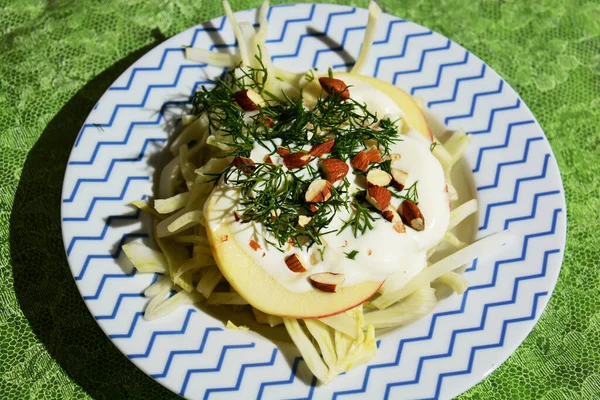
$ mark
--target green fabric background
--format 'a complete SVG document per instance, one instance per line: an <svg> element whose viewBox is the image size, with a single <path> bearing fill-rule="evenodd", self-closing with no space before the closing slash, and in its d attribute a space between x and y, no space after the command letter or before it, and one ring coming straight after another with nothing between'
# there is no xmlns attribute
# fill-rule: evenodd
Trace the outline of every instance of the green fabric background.
<svg viewBox="0 0 600 400"><path fill-rule="evenodd" d="M118 75L155 45L184 29L222 14L219 0L42 1L0 0L0 397L42 399L97 398L123 399L176 398L168 391L136 369L102 333L80 299L65 259L61 237L59 214L61 185L68 154L79 129L95 102ZM428 27L463 45L494 68L517 90L539 120L549 138L562 172L568 206L569 233L565 261L556 289L538 325L515 354L493 374L461 397L465 399L600 399L600 177L600 3L596 0L479 1L465 0L379 0L384 10ZM258 6L261 0L230 0L235 10ZM368 1L330 0L334 2L365 7Z"/></svg>

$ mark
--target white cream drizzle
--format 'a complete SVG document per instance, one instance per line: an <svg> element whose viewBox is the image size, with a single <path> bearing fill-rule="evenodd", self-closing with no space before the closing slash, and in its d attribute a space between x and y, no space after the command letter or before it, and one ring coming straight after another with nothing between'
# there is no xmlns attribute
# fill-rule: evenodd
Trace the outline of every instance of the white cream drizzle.
<svg viewBox="0 0 600 400"><path fill-rule="evenodd" d="M319 252L319 246L313 245L310 250L291 247L284 254L266 242L276 242L271 234L263 230L259 224L251 223L244 224L236 223L230 211L236 209L236 189L220 186L226 196L220 196L215 205L215 215L226 216L219 220L208 220L211 230L223 223L228 223L234 239L249 256L280 284L293 293L315 290L307 279L309 275L319 272L334 272L345 274L344 286L351 286L367 281L384 281L391 273L406 274L406 281L426 267L426 253L442 240L448 227L450 211L443 170L440 164L430 151L428 142L417 132L409 128L402 140L391 146L391 153L399 153L402 157L391 165L408 173L407 187L418 181L419 207L425 219L425 230L418 232L407 226L406 233L397 233L390 223L379 216L373 225L373 229L355 238L349 228L338 234L331 233L321 237L326 244L323 251ZM380 91L357 79L349 79L345 82L350 86L352 98L367 105L369 110L379 116L403 116L402 111L392 99ZM285 257L296 252L308 271L304 273L295 273L286 268ZM348 213L342 209L337 214L327 230L338 231L349 217ZM269 152L261 146L255 146L250 158L260 163ZM364 183L349 172L352 188L365 189ZM250 240L257 241L261 248L255 251L249 246ZM401 204L401 199L392 198L391 205L396 208ZM354 259L350 259L344 254L358 251ZM282 161L276 155L271 157L276 164Z"/></svg>

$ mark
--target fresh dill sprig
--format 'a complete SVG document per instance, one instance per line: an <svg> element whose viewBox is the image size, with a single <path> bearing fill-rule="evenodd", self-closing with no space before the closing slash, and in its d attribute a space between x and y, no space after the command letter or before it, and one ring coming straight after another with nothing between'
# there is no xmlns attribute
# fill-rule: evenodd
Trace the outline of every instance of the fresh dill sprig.
<svg viewBox="0 0 600 400"><path fill-rule="evenodd" d="M430 151L433 152L435 148L436 148L439 143L437 142L432 142L430 146Z"/></svg>
<svg viewBox="0 0 600 400"><path fill-rule="evenodd" d="M408 200L416 204L420 203L419 202L419 196L417 188L418 181L415 181L412 185L407 188L405 188L399 193L394 190L390 191L392 195L393 196L397 198Z"/></svg>
<svg viewBox="0 0 600 400"><path fill-rule="evenodd" d="M368 204L364 200L366 192L361 190L356 196L349 207L353 210L353 212L349 219L344 223L338 232L338 234L344 231L346 228L351 227L354 237L364 234L367 230L374 229L372 224L376 219Z"/></svg>
<svg viewBox="0 0 600 400"><path fill-rule="evenodd" d="M391 146L401 139L395 120L381 119L368 109L366 104L352 99L341 101L338 95L319 96L314 107L309 110L303 103L302 96L293 99L282 92L279 98L265 90L268 72L262 60L262 53L259 46L254 67L239 66L216 80L210 90L204 86L194 94L192 102L196 114L205 114L208 119L209 135L216 141L222 143L222 156L249 157L257 143L273 154L279 145L294 151L335 138L335 143L329 157L348 160L361 150L366 149L369 142L375 142L385 155L389 153ZM332 197L325 202L317 204L317 211L306 202L304 196L308 186L313 180L321 177L321 171L310 164L295 170L288 170L281 166L254 161L255 165L252 173L230 166L221 175L215 175L211 182L216 181L222 177L226 183L240 189L239 214L244 220L260 223L274 238L274 246L280 249L290 243L300 246L323 245L321 237L328 233L327 228L341 208L351 212L351 216L344 224L338 234L350 226L355 238L373 228L376 212L366 201L364 190L353 196L350 192L350 181L346 178L332 188ZM251 88L269 101L250 116L238 106L235 100L235 92ZM418 198L416 187L396 196ZM389 172L391 167L390 161L371 164ZM310 216L310 221L300 226L298 222L299 216ZM306 79L311 81L316 78L311 70ZM334 76L330 68L329 77Z"/></svg>
<svg viewBox="0 0 600 400"><path fill-rule="evenodd" d="M360 252L356 250L352 250L352 251L346 253L345 251L344 253L347 259L355 260L356 255Z"/></svg>

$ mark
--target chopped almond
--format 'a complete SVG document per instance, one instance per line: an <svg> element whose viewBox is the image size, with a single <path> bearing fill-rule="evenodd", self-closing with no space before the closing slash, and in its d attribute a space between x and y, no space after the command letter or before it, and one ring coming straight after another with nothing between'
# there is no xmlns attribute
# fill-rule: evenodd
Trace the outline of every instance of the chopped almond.
<svg viewBox="0 0 600 400"><path fill-rule="evenodd" d="M349 170L348 165L344 161L334 158L328 158L320 162L321 170L322 168L324 178L330 182L333 183L344 178L347 174Z"/></svg>
<svg viewBox="0 0 600 400"><path fill-rule="evenodd" d="M262 247L255 241L251 239L249 242L250 247L254 250L257 251Z"/></svg>
<svg viewBox="0 0 600 400"><path fill-rule="evenodd" d="M324 292L336 292L338 288L342 285L345 279L344 275L339 273L325 272L321 272L309 276L309 280L312 285L317 289Z"/></svg>
<svg viewBox="0 0 600 400"><path fill-rule="evenodd" d="M300 215L298 218L298 225L302 227L305 227L312 219L311 217L303 215Z"/></svg>
<svg viewBox="0 0 600 400"><path fill-rule="evenodd" d="M293 254L285 258L285 262L288 268L289 269L293 272L299 273L306 272L307 270L304 266L299 257L296 253Z"/></svg>
<svg viewBox="0 0 600 400"><path fill-rule="evenodd" d="M379 210L385 209L389 204L391 200L391 192L387 188L379 186L374 186L367 189L367 193L366 198L373 206Z"/></svg>
<svg viewBox="0 0 600 400"><path fill-rule="evenodd" d="M258 118L258 122L265 125L268 129L270 127L274 124L274 120L271 118L267 116L264 115Z"/></svg>
<svg viewBox="0 0 600 400"><path fill-rule="evenodd" d="M235 102L245 111L253 111L258 110L259 105L264 104L264 99L258 93L251 89L245 89L239 91L234 94Z"/></svg>
<svg viewBox="0 0 600 400"><path fill-rule="evenodd" d="M310 184L305 194L305 198L306 202L311 203L319 203L327 201L331 196L332 189L331 188L331 184L329 181L322 179L317 179Z"/></svg>
<svg viewBox="0 0 600 400"><path fill-rule="evenodd" d="M240 221L240 218L238 214L236 214L238 213L234 211L234 213L233 211L235 221L238 222Z"/></svg>
<svg viewBox="0 0 600 400"><path fill-rule="evenodd" d="M350 92L347 85L343 81L339 79L326 77L319 78L319 82L325 92L329 94L333 94L338 95L340 100L346 100L350 98Z"/></svg>
<svg viewBox="0 0 600 400"><path fill-rule="evenodd" d="M297 153L292 153L285 155L283 159L285 164L288 169L294 169L303 167L307 165L311 161L312 157L311 155L305 152L295 152Z"/></svg>
<svg viewBox="0 0 600 400"><path fill-rule="evenodd" d="M264 162L268 164L273 164L273 161L271 157L269 156L271 155L266 155L264 159Z"/></svg>
<svg viewBox="0 0 600 400"><path fill-rule="evenodd" d="M313 146L309 153L311 155L314 157L320 157L326 154L330 153L333 148L335 143L335 139L331 139L327 141L319 144L315 146Z"/></svg>
<svg viewBox="0 0 600 400"><path fill-rule="evenodd" d="M253 172L256 168L256 166L253 160L249 158L238 156L236 156L231 164L235 167L239 169L243 172L247 174L249 174Z"/></svg>
<svg viewBox="0 0 600 400"><path fill-rule="evenodd" d="M222 235L220 239L221 239L221 242L225 242L228 241L229 238L228 235Z"/></svg>
<svg viewBox="0 0 600 400"><path fill-rule="evenodd" d="M389 185L392 179L392 176L386 172L380 169L373 168L368 171L366 178L369 187L376 186L380 186L385 187Z"/></svg>
<svg viewBox="0 0 600 400"><path fill-rule="evenodd" d="M382 159L385 161L391 161L393 162L401 159L401 155L398 153L392 153L387 155Z"/></svg>
<svg viewBox="0 0 600 400"><path fill-rule="evenodd" d="M398 221L393 224L393 228L396 232L401 233L405 233L406 231L405 225L404 225L402 221Z"/></svg>
<svg viewBox="0 0 600 400"><path fill-rule="evenodd" d="M290 154L290 150L286 148L282 147L278 147L277 150L277 154L282 157L286 156L286 155Z"/></svg>
<svg viewBox="0 0 600 400"><path fill-rule="evenodd" d="M378 163L383 161L380 154L379 150L375 147L372 147L372 148L366 151L365 153L370 163L378 162L376 163Z"/></svg>
<svg viewBox="0 0 600 400"><path fill-rule="evenodd" d="M392 186L396 189L400 191L403 190L406 185L406 183L408 179L408 173L405 172L398 169L392 168L391 170L392 182Z"/></svg>
<svg viewBox="0 0 600 400"><path fill-rule="evenodd" d="M392 226L395 231L399 233L405 233L406 230L401 218L397 211L389 204L382 212L382 216L388 221L393 224Z"/></svg>
<svg viewBox="0 0 600 400"><path fill-rule="evenodd" d="M351 163L354 168L361 171L366 171L370 162L368 156L367 156L365 151L361 151L358 153L352 158Z"/></svg>
<svg viewBox="0 0 600 400"><path fill-rule="evenodd" d="M425 228L425 223L424 218L418 206L413 202L408 200L404 200L400 206L399 213L404 223L412 228L417 231L423 231Z"/></svg>

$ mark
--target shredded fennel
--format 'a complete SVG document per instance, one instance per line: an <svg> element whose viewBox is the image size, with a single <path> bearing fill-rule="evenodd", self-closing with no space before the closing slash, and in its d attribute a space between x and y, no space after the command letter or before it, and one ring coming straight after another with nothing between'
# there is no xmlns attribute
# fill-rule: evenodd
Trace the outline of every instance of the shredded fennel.
<svg viewBox="0 0 600 400"><path fill-rule="evenodd" d="M158 197L151 207L145 199L132 204L155 217L155 239L161 251L152 249L139 242L132 242L123 246L124 253L139 272L164 274L143 293L149 298L144 317L151 320L167 315L179 307L204 302L209 305L247 306L246 300L233 290L227 291L227 284L213 257L204 226L203 206L213 189L215 176L221 174L232 162L233 157L226 155L233 145L227 132L211 125L210 116L204 113L200 115L184 116L182 120L183 129L169 146L173 158L161 171L158 187ZM423 270L407 282L403 281L400 286L384 285L380 290L380 296L363 309L362 305L342 313L317 320L301 320L270 315L252 308L256 322L274 327L283 324L311 370L320 382L327 383L337 375L373 358L376 351L375 330L405 325L430 313L438 302L430 282L443 283L460 295L468 288L468 282L455 270L474 259L495 249L510 239L509 233L496 234L469 245L460 241L451 230L477 211L477 202L474 198L451 210L449 227L444 239L460 250ZM302 92L304 104L310 107L315 104L322 91L313 69L303 74L276 68L272 63L266 47L268 0L263 3L259 12L260 27L257 32L249 23L238 23L227 0L223 0L223 7L238 42L238 54L233 55L196 48L185 48L186 59L219 67L233 67L240 64L248 70L260 67L259 78L265 78L263 95L299 97ZM456 200L458 196L451 180L451 170L471 143L471 136L459 130L443 143L436 138L431 150L444 169L450 200ZM371 0L367 25L360 53L351 72L358 73L364 68L372 48L381 11L375 2ZM227 320L226 328L243 330L249 329ZM409 128L406 121L402 120L398 131ZM423 107L423 99L414 98ZM171 291L177 292L169 297Z"/></svg>

